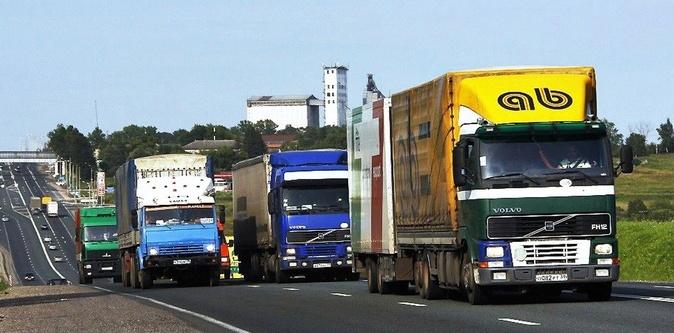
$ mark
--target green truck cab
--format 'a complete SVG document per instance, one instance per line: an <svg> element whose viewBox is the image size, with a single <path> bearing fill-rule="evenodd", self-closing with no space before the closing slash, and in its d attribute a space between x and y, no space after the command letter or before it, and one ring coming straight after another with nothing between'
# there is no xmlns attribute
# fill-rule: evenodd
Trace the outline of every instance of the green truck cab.
<svg viewBox="0 0 674 333"><path fill-rule="evenodd" d="M79 274L79 282L82 284L90 284L94 278L112 278L117 282L121 281L121 276L119 268L119 254L117 238L117 231L116 212L115 207L87 207L85 208L79 208L76 213L76 257Z"/></svg>

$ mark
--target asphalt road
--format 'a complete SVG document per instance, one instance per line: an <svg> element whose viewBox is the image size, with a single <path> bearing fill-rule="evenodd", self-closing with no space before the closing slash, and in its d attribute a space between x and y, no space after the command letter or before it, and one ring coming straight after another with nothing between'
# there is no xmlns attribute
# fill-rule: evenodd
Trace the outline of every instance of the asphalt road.
<svg viewBox="0 0 674 333"><path fill-rule="evenodd" d="M156 307L167 308L179 318L194 323L204 331L299 332L334 332L338 331L375 332L488 331L511 332L536 331L562 332L575 331L605 332L672 332L674 325L674 284L615 283L612 300L605 302L589 302L584 294L563 293L559 299L542 299L524 295L500 295L492 305L471 306L456 296L434 301L424 300L410 290L407 294L381 295L368 293L365 281L343 282L308 282L301 280L286 284L247 284L241 281L228 281L217 287L180 287L171 283L159 283L154 289L144 290L125 288L108 280L96 280L93 287L124 295ZM11 175L6 166L2 172L6 184L16 184L0 190L1 214L10 215L10 222L0 224L0 242L11 251L18 274L30 271L37 274L35 285L57 276L48 263L21 197L27 201L30 196L49 192L49 187L35 172L35 167L27 165L10 181ZM59 252L69 259L61 263L53 263L54 267L71 281L77 282L77 273L74 267L73 220L61 205L61 218L47 218L41 215L32 215L41 237L49 233L38 229L45 222L57 240Z"/></svg>
<svg viewBox="0 0 674 333"><path fill-rule="evenodd" d="M59 206L61 218L49 218L44 214L30 214L28 206L31 196L52 195L48 186L39 176L34 165L26 164L14 164L11 169L5 165L0 173L5 188L0 188L0 214L9 217L9 222L0 222L0 243L11 253L16 273L20 275L13 279L14 284L33 285L46 283L49 279L64 277L74 283L78 282L75 262L75 256L74 243L72 237L74 230L74 223L63 206ZM27 281L23 280L24 274L31 272L35 274L35 281ZM48 244L56 245L57 250L48 250ZM49 244L43 241L44 237L49 237L53 240ZM63 257L63 262L54 261L54 257ZM40 229L43 224L48 225L48 230ZM19 173L13 170L17 165L20 169Z"/></svg>
<svg viewBox="0 0 674 333"><path fill-rule="evenodd" d="M457 297L432 301L424 300L410 292L404 295L383 295L367 293L365 281L345 282L302 282L283 284L246 284L240 281L228 282L218 287L198 287L186 288L167 284L148 290L136 290L98 280L94 285L111 291L141 296L147 299L164 303L208 317L242 330L254 332L276 332L281 331L304 332L397 332L466 331L477 332L490 331L509 332L544 331L567 332L572 331L601 332L672 332L674 325L674 285L663 285L618 283L614 288L614 297L608 302L589 302L584 294L563 293L558 300L542 299L519 295L500 295L492 305L472 306ZM222 327L212 326L213 331L222 331Z"/></svg>

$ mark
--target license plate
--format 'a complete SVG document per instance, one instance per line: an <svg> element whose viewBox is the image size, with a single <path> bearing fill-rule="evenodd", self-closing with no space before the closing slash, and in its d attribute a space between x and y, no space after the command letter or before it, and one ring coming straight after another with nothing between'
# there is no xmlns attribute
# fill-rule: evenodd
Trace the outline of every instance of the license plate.
<svg viewBox="0 0 674 333"><path fill-rule="evenodd" d="M313 268L329 268L331 267L331 263L315 263L317 264L313 264Z"/></svg>
<svg viewBox="0 0 674 333"><path fill-rule="evenodd" d="M568 278L567 274L539 274L541 275L536 275L536 282L561 281L565 281L569 279Z"/></svg>
<svg viewBox="0 0 674 333"><path fill-rule="evenodd" d="M173 264L176 265L182 265L189 264L191 263L191 259L180 259L176 260L173 260Z"/></svg>
<svg viewBox="0 0 674 333"><path fill-rule="evenodd" d="M104 271L112 271L113 269L113 267L102 267L101 270Z"/></svg>

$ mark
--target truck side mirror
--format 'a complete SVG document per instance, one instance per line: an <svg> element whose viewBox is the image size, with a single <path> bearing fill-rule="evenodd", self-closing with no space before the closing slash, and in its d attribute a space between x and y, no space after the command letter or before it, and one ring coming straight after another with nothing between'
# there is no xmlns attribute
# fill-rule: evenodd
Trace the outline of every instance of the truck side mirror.
<svg viewBox="0 0 674 333"><path fill-rule="evenodd" d="M234 246L234 241L230 239L229 239L227 243L228 247L230 247L230 248Z"/></svg>
<svg viewBox="0 0 674 333"><path fill-rule="evenodd" d="M620 155L620 165L622 173L632 173L633 171L633 150L631 146L629 145L623 145L621 146Z"/></svg>
<svg viewBox="0 0 674 333"><path fill-rule="evenodd" d="M275 196L276 190L271 190L268 194L267 202L268 206L268 210L269 214L271 214L275 213L276 209L276 203Z"/></svg>
<svg viewBox="0 0 674 333"><path fill-rule="evenodd" d="M225 222L226 215L226 211L225 206L218 206L217 211L219 221L224 224Z"/></svg>
<svg viewBox="0 0 674 333"><path fill-rule="evenodd" d="M463 147L460 145L453 149L453 178L455 186L460 187L465 185L466 183L465 166L466 162L465 160L465 156L463 152Z"/></svg>

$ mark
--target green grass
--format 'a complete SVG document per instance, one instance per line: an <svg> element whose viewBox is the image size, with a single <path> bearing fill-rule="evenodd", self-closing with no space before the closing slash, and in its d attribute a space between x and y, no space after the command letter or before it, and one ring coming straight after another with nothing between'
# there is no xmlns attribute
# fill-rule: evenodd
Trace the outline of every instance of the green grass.
<svg viewBox="0 0 674 333"><path fill-rule="evenodd" d="M9 288L9 285L2 279L0 279L0 292L1 292Z"/></svg>
<svg viewBox="0 0 674 333"><path fill-rule="evenodd" d="M674 281L674 221L664 222L638 221L619 221L618 226L619 253L621 260L620 280L659 281Z"/></svg>
<svg viewBox="0 0 674 333"><path fill-rule="evenodd" d="M643 164L635 166L633 174L621 174L616 180L616 205L626 210L629 200L642 199L648 208L657 200L667 200L674 204L674 154L661 154L659 155L652 155L642 158Z"/></svg>

